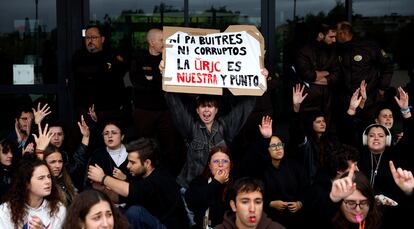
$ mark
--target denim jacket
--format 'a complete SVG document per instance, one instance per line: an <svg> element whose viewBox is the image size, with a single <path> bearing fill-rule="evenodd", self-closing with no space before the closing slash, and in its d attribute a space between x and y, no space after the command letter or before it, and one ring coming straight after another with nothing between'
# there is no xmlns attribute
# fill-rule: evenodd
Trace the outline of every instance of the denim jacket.
<svg viewBox="0 0 414 229"><path fill-rule="evenodd" d="M181 99L179 94L175 93L166 93L166 99L167 103L170 108L173 120L179 131L184 138L187 150L186 161L180 173L177 178L177 182L183 187L188 188L189 183L197 176L201 174L208 163L207 162L209 152L212 147L222 145L226 145L230 143L240 131L254 107L256 99L255 97L246 96L242 101L232 108L230 112L224 116L215 119L212 126L211 132L209 132L206 126L198 117L194 118L192 115L193 112L189 110L189 106L186 106Z"/></svg>

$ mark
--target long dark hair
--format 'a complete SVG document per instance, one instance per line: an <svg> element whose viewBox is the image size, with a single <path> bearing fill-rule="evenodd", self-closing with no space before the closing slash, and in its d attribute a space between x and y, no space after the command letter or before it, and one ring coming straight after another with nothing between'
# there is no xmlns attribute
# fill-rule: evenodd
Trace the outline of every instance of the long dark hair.
<svg viewBox="0 0 414 229"><path fill-rule="evenodd" d="M381 218L382 214L379 206L376 201L374 191L365 175L364 176L361 172L355 171L353 180L356 184L356 189L361 192L361 194L367 198L369 202L369 210L367 215L365 218L365 229L376 229L380 227L381 223ZM350 228L351 224L345 217L341 210L339 210L334 217L332 222L334 227L339 229L346 228ZM346 173L341 176L344 177L348 175L348 173Z"/></svg>
<svg viewBox="0 0 414 229"><path fill-rule="evenodd" d="M104 193L98 190L90 189L83 192L76 196L76 197L69 208L62 228L65 229L81 229L81 224L85 222L86 216L94 205L102 201L109 203L114 219L114 229L128 229L128 223L126 219L118 210L113 204L109 197Z"/></svg>
<svg viewBox="0 0 414 229"><path fill-rule="evenodd" d="M1 154L5 154L5 155L10 151L12 151L12 144L9 140L5 139L1 139L0 142L0 152ZM5 166L4 164L3 166Z"/></svg>
<svg viewBox="0 0 414 229"><path fill-rule="evenodd" d="M20 161L16 167L10 190L9 190L6 201L8 202L11 213L11 219L14 225L14 228L19 228L19 226L24 224L24 221L27 217L27 207L26 205L29 201L29 191L28 187L30 184L33 173L36 168L40 166L45 166L48 168L47 163L37 158L36 154L26 154ZM56 185L53 177L52 176L51 194L43 198L49 202L50 213L49 214L51 218L58 213L59 209L59 205L61 201L59 191Z"/></svg>
<svg viewBox="0 0 414 229"><path fill-rule="evenodd" d="M68 195L69 193L69 197L68 199L64 193L64 190L60 190L61 192L63 202L67 207L70 203L72 199L73 200L76 194L76 192L71 178L66 169L64 165L63 165L61 173L62 175L61 180L62 178L63 183L66 188L67 192ZM55 146L50 144L44 151L44 156L43 158L46 163L46 161L47 157L54 153L58 153L62 155L62 160L64 160L64 157L61 152L60 149ZM55 178L56 181L59 178Z"/></svg>

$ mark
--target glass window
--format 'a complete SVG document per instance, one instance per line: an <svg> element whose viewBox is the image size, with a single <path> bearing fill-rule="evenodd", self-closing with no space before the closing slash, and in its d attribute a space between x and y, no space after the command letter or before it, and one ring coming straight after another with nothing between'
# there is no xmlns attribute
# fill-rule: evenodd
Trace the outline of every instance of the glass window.
<svg viewBox="0 0 414 229"><path fill-rule="evenodd" d="M280 118L288 118L289 112L291 105L291 98L292 84L296 76L293 68L294 64L296 51L306 43L311 40L315 39L313 30L319 23L335 23L339 18L343 19L346 15L345 6L345 0L322 0L318 1L302 0L276 0L275 9L275 16L276 32L275 41L276 47L275 64L277 74L281 83L277 91L278 94L274 97L274 103L275 111L279 112Z"/></svg>
<svg viewBox="0 0 414 229"><path fill-rule="evenodd" d="M413 44L414 36L412 32L414 28L413 15L414 17L414 1L408 0L398 0L372 1L353 0L353 27L358 35L377 42L386 53L392 58L395 65L391 86L404 86L409 80L407 69L411 71L414 67L414 42ZM376 7L372 7L374 3Z"/></svg>
<svg viewBox="0 0 414 229"><path fill-rule="evenodd" d="M14 81L13 75L24 72L23 81L29 79L30 84L48 84L57 82L56 33L56 0L15 0L11 1L0 1L0 85L12 85ZM26 65L22 67L18 66L13 67L13 65ZM29 66L27 71L23 69Z"/></svg>
<svg viewBox="0 0 414 229"><path fill-rule="evenodd" d="M47 103L50 107L52 113L45 117L43 123L58 119L57 104L57 96L53 94L0 94L0 105L1 103L3 108L2 111L4 112L0 112L0 139L7 137L11 132L15 130L15 119L17 115L20 115L19 111L23 110L27 110L31 108L37 109L37 105L40 101L42 107Z"/></svg>
<svg viewBox="0 0 414 229"><path fill-rule="evenodd" d="M236 24L248 24L255 25L260 29L261 21L261 0L241 0L237 1L229 0L208 0L206 1L189 1L189 19L190 27L194 27L211 28L225 30L229 25Z"/></svg>
<svg viewBox="0 0 414 229"><path fill-rule="evenodd" d="M318 23L334 23L345 16L345 0L327 0L315 1L293 0L276 0L276 42L277 60L278 66L277 70L282 73L285 66L288 69L294 58L292 55L297 48L312 39L312 30Z"/></svg>
<svg viewBox="0 0 414 229"><path fill-rule="evenodd" d="M149 0L119 0L115 1L111 0L90 0L90 18L91 22L97 22L104 26L107 38L109 34L111 46L112 47L128 54L131 49L146 48L146 33L151 27L172 26L184 26L184 1L182 0L159 1Z"/></svg>

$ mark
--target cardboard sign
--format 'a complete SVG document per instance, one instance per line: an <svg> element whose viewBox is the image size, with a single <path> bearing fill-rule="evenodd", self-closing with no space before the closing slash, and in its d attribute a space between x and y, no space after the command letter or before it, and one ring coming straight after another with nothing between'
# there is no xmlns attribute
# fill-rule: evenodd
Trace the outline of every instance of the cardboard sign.
<svg viewBox="0 0 414 229"><path fill-rule="evenodd" d="M165 69L163 73L163 90L167 91L178 92L204 94L222 94L222 88L227 88L235 95L253 95L260 96L266 91L267 87L265 76L261 75L261 70L264 66L263 62L264 58L264 40L262 36L255 26L247 25L229 26L225 32L221 33L217 30L188 28L186 27L163 27L164 45L163 58L165 61Z"/></svg>

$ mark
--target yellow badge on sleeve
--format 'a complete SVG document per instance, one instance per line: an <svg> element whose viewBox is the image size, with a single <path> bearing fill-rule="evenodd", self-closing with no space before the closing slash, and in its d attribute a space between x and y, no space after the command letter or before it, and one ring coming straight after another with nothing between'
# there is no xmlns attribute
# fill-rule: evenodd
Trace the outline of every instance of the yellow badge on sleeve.
<svg viewBox="0 0 414 229"><path fill-rule="evenodd" d="M355 59L353 60L358 62L362 60L364 58L360 55L355 55L353 59Z"/></svg>
<svg viewBox="0 0 414 229"><path fill-rule="evenodd" d="M381 48L381 53L383 57L388 57L387 53L382 49Z"/></svg>

